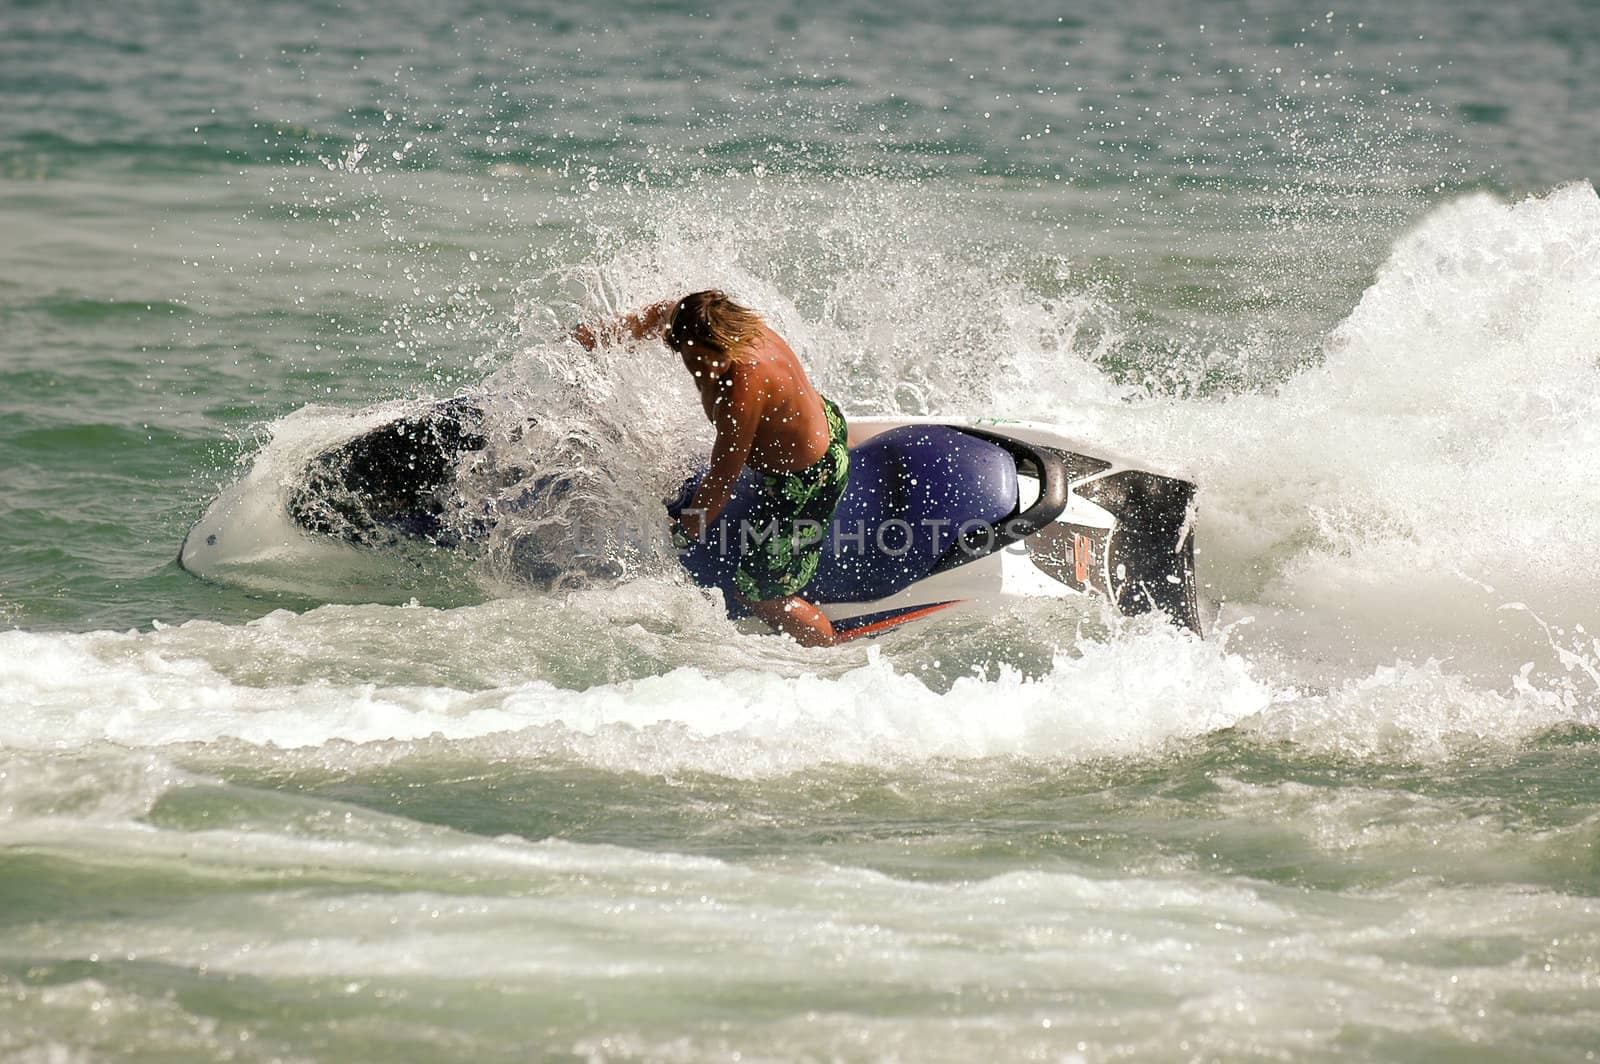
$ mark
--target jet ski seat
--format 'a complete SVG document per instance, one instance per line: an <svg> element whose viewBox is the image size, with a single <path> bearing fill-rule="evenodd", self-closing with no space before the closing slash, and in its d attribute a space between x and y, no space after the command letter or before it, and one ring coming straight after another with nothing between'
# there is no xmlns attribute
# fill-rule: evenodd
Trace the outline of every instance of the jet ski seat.
<svg viewBox="0 0 1600 1064"><path fill-rule="evenodd" d="M998 523L1017 511L1019 495L1016 461L999 445L942 425L910 425L886 431L851 451L850 482L836 512L816 575L808 588L822 601L870 601L887 597L929 575L956 543L962 531Z"/></svg>
<svg viewBox="0 0 1600 1064"><path fill-rule="evenodd" d="M956 545L962 532L1003 521L1018 511L1019 493L1016 461L1003 446L944 425L907 425L883 432L850 451L850 479L827 534L818 568L805 593L826 602L865 602L885 598L929 575ZM741 552L740 523L750 510L760 483L758 474L746 468L735 486L732 502L707 531L705 539L682 554L683 566L701 583L730 591ZM698 475L687 482L669 511L676 514L689 500L699 480Z"/></svg>

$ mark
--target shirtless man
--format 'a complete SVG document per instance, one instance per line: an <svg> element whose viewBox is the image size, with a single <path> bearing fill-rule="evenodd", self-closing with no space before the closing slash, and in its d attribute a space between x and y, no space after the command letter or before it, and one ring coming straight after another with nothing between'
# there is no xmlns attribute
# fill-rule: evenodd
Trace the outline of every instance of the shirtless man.
<svg viewBox="0 0 1600 1064"><path fill-rule="evenodd" d="M653 304L600 327L578 326L572 336L587 348L624 333L638 340L659 333L693 376L706 416L716 428L710 468L673 529L681 544L698 539L729 503L735 481L746 464L763 475L763 489L748 519L758 536L773 531L769 539L747 548L734 577L739 596L763 621L807 646L831 645L837 640L829 619L799 594L816 571L829 523L846 486L849 466L845 419L837 406L816 392L789 346L754 312L732 301L722 291L708 290Z"/></svg>

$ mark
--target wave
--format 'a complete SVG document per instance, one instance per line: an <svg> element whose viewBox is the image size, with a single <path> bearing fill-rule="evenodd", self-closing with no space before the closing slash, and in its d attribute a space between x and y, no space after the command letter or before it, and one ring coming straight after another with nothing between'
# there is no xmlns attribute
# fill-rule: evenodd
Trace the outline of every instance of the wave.
<svg viewBox="0 0 1600 1064"><path fill-rule="evenodd" d="M892 767L944 759L1009 758L1055 764L1158 754L1172 744L1232 729L1256 743L1289 743L1329 753L1431 758L1477 745L1516 742L1563 725L1600 726L1594 691L1523 681L1506 691L1487 690L1433 663L1377 669L1322 693L1275 682L1261 663L1231 647L1231 630L1207 642L1155 622L1129 622L1109 634L1080 617L1073 637L1061 638L1072 616L1033 610L1000 621L955 620L865 647L811 653L769 636L731 631L712 598L693 588L646 581L648 585L446 609L329 605L301 615L278 612L241 627L199 621L144 633L0 634L0 744L15 750L92 750L107 744L150 748L231 740L267 748L320 748L360 761L402 755L419 742L448 744L458 756L527 760L564 759L622 772L706 771L742 779L778 775L829 764Z"/></svg>

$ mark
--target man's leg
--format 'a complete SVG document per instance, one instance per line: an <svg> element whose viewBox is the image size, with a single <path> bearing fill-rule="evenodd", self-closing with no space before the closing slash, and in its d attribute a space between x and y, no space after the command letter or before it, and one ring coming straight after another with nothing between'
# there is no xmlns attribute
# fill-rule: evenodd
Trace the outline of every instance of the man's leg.
<svg viewBox="0 0 1600 1064"><path fill-rule="evenodd" d="M838 640L829 620L813 605L798 596L749 603L753 612L774 629L790 636L803 646L833 646Z"/></svg>

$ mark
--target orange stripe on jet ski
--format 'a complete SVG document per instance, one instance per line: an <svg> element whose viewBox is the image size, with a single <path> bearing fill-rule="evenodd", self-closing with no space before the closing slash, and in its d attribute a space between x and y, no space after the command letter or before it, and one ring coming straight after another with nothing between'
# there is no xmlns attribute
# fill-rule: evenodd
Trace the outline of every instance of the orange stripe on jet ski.
<svg viewBox="0 0 1600 1064"><path fill-rule="evenodd" d="M951 600L920 607L913 607L880 619L841 631L836 626L836 638L839 643L859 637L875 635L914 620L922 618L949 607L959 604L966 600Z"/></svg>

